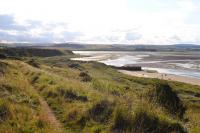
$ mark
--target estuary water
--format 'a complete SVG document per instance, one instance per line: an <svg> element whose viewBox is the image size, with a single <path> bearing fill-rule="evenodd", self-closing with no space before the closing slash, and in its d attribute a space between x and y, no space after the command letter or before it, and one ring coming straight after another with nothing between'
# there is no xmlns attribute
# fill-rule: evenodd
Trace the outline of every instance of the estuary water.
<svg viewBox="0 0 200 133"><path fill-rule="evenodd" d="M72 58L72 60L89 61L97 61L103 63L107 65L117 66L132 65L141 65L143 70L154 70L160 73L166 74L170 74L189 77L200 79L200 59L196 58L196 57L200 56L200 55L196 55L196 53L188 53L187 55L184 53L180 53L156 52L137 52L117 51L72 51L76 54L78 54L82 56L83 57L77 58Z"/></svg>

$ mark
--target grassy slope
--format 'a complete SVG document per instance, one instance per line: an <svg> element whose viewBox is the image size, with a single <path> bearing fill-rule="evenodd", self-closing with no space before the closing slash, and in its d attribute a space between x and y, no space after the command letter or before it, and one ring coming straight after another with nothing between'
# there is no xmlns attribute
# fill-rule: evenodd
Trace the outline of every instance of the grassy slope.
<svg viewBox="0 0 200 133"><path fill-rule="evenodd" d="M39 101L39 97L38 93L34 90L33 86L29 83L28 78L23 74L23 70L18 67L20 67L17 61L9 61L3 60L5 61L0 61L0 64L5 64L5 67L1 67L1 71L3 68L3 72L0 73L1 76L0 81L0 110L1 114L0 118L0 132L5 132L5 131L9 133L17 132L21 133L22 132L54 132L54 128L50 126L48 121L45 117L45 112L42 112L41 107Z"/></svg>
<svg viewBox="0 0 200 133"><path fill-rule="evenodd" d="M150 88L154 87L155 83L159 83L163 81L156 79L149 79L132 77L120 73L102 64L93 62L87 63L72 61L68 60L69 56L62 56L43 58L37 58L36 62L40 64L38 69L29 65L24 61L4 60L8 65L5 76L1 80L0 85L7 84L13 88L12 94L2 89L0 94L6 96L1 98L4 102L9 103L10 109L14 117L9 118L0 125L0 130L5 130L5 128L10 130L19 130L48 131L53 131L49 126L48 121L42 128L36 124L39 120L46 121L42 114L38 100L39 96L43 97L48 103L58 119L62 123L65 128L65 132L110 132L118 129L119 127L117 122L124 119L127 124L123 127L129 132L134 129L130 123L135 123L135 119L142 114L137 112L144 112L149 114L148 125L149 127L154 126L155 121L158 121L156 126L171 125L174 123L179 123L191 132L198 132L200 125L200 107L199 105L200 99L198 95L200 92L200 87L176 82L169 82L169 84L178 95L187 107L187 110L184 116L184 120L181 120L172 114L168 112L156 102L152 102L148 99L146 94ZM81 72L85 72L90 76L92 80L85 80L89 82L84 82L86 77L79 76ZM13 126L12 121L19 125L20 126ZM19 99L20 102L16 104L14 100ZM23 115L19 112L25 112ZM16 118L20 116L20 120ZM28 123L24 122L28 119ZM30 114L27 117L26 114Z"/></svg>

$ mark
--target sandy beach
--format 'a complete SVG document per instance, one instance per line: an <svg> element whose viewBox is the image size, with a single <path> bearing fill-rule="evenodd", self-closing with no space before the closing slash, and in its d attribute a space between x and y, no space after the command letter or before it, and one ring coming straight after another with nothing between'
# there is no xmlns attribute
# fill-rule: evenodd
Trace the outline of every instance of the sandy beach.
<svg viewBox="0 0 200 133"><path fill-rule="evenodd" d="M188 77L180 76L169 74L153 73L148 72L144 71L134 71L118 70L122 73L133 76L140 77L151 78L155 78L167 80L176 81L187 83L195 85L200 85L200 79L192 78Z"/></svg>

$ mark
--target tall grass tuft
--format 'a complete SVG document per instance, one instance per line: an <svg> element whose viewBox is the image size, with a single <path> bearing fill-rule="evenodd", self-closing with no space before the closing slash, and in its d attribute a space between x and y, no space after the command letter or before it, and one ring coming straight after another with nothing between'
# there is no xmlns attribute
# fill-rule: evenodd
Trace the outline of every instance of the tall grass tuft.
<svg viewBox="0 0 200 133"><path fill-rule="evenodd" d="M180 99L176 93L177 92L174 92L172 88L166 83L157 83L153 89L150 89L150 92L148 94L151 100L158 103L163 107L170 113L176 116L177 116L182 119L186 110L186 107L185 107Z"/></svg>
<svg viewBox="0 0 200 133"><path fill-rule="evenodd" d="M10 119L12 115L10 109L9 104L1 100L0 103L0 123L5 121L9 119L9 117Z"/></svg>
<svg viewBox="0 0 200 133"><path fill-rule="evenodd" d="M85 72L82 72L78 75L81 77L81 81L85 82L89 82L93 79L92 78L89 74Z"/></svg>
<svg viewBox="0 0 200 133"><path fill-rule="evenodd" d="M113 103L112 103L107 100L103 100L99 102L98 102L92 106L93 107L89 110L89 114L92 119L98 122L106 122L109 118L111 115L113 111Z"/></svg>
<svg viewBox="0 0 200 133"><path fill-rule="evenodd" d="M156 133L173 133L171 132L178 133L184 133L186 132L182 126L178 123L172 123L165 121L159 119L156 115L146 111L146 110L139 109L133 114L128 111L129 110L123 109L119 109L115 111L114 124L112 128L112 131L116 133Z"/></svg>

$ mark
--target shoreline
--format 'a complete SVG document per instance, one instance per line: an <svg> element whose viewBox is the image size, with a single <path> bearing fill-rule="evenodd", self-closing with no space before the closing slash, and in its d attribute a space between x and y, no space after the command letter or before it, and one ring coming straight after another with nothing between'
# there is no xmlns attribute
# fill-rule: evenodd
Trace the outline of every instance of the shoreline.
<svg viewBox="0 0 200 133"><path fill-rule="evenodd" d="M195 85L199 85L200 87L200 79L193 78L189 77L181 76L170 74L156 73L152 73L144 71L133 71L121 70L117 70L120 72L124 74L126 74L132 76L140 77L149 78L155 78L171 81L176 81L190 84Z"/></svg>

